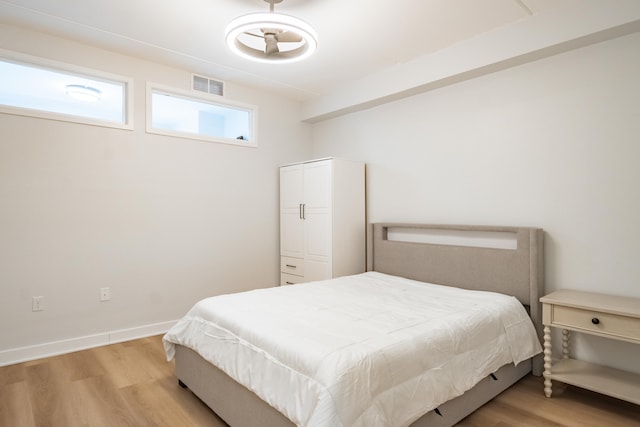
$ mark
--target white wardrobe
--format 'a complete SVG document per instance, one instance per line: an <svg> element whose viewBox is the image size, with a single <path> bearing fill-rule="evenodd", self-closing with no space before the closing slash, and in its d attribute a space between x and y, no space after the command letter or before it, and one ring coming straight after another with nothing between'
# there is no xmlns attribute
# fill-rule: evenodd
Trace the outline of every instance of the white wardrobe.
<svg viewBox="0 0 640 427"><path fill-rule="evenodd" d="M365 180L365 163L335 158L324 158L280 167L280 230L281 252L281 285L286 285L325 279L364 272L366 267L366 255Z"/></svg>

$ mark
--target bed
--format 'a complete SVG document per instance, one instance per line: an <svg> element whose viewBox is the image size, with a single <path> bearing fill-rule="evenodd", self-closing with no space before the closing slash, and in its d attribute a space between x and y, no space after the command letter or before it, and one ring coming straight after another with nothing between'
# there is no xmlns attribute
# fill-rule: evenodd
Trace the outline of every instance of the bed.
<svg viewBox="0 0 640 427"><path fill-rule="evenodd" d="M410 289L425 297L411 295L413 299L435 300L431 292L445 292L461 303L466 300L456 292L472 291L473 308L486 294L493 293L510 308L516 302L522 312L529 313L528 327L535 330L529 344L511 344L508 337L491 342L490 348L529 347L526 359L502 360L504 352L495 351L495 355L472 357L471 360L488 360L473 372L479 378L454 378L440 367L428 371L451 379L454 397L442 402L433 384L444 384L443 380L420 373L420 377L397 380L399 369L393 371L394 388L401 392L387 401L377 400L362 413L350 414L362 395L379 396L360 386L371 383L371 388L384 389L377 381L378 374L368 376L348 369L340 371L341 390L346 388L350 394L343 395L331 388L324 394L313 394L317 383L326 384L325 378L305 380L322 369L310 365L310 359L329 360L339 367L343 358L328 359L321 346L315 347L314 337L292 336L291 340L305 341L308 352L293 357L293 368L281 362L289 357L278 348L266 351L255 342L270 341L268 332L254 341L254 330L240 353L234 353L233 362L221 362L213 350L195 344L194 332L187 326L202 321L186 316L164 337L168 359L175 357L175 371L181 385L187 387L231 426L293 426L291 419L302 419L301 425L328 425L451 426L529 373L542 375L542 359L539 351L541 332L541 308L538 301L543 289L543 231L538 228L404 224L372 224L370 235L368 274L297 286L290 290L274 288L275 298L290 298L292 293L302 293L305 287L316 292L351 292L351 286L382 292L387 281L397 282L403 292ZM201 328L218 343L215 347L234 349L230 341L237 341L233 324L219 323L213 328ZM361 309L375 318L377 308L364 303L353 303L337 314L332 313L318 331L340 328L331 322L342 313L349 316ZM288 399L295 402L296 408L290 410L279 406L277 391L262 391L256 388L257 383L277 383L286 377L280 388L288 389ZM240 315L251 318L253 310L262 320L271 309L270 294L252 290L255 308ZM441 324L440 331L449 323L436 317L413 323L406 330L421 328L423 323ZM226 296L207 301L223 311L237 296ZM386 327L405 333L405 328L394 326L393 319L383 317L378 326L382 336ZM366 366L388 363L389 355L366 358ZM431 397L438 404L417 415L413 413ZM278 320L258 322L266 330L279 330ZM323 302L326 295L319 293L311 298L315 307ZM325 416L328 401L335 406L336 415ZM425 350L414 342L413 347L419 350L413 360L437 359L417 357ZM294 311L297 324L304 324L304 313ZM306 408L308 400L316 406L308 413L295 412ZM369 341L376 337L366 327L363 332ZM457 385L461 381L474 381L471 385ZM261 356L257 361L249 358L249 354ZM264 366L274 366L277 371L268 371ZM420 364L405 361L403 366ZM512 323L525 326L517 318ZM409 352L397 351L404 357ZM353 325L344 329L359 329Z"/></svg>

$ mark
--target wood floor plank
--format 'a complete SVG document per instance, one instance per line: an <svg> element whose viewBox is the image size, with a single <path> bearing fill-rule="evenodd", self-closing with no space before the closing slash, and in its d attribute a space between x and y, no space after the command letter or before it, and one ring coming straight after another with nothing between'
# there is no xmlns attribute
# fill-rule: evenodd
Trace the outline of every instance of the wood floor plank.
<svg viewBox="0 0 640 427"><path fill-rule="evenodd" d="M13 365L10 365L2 368L2 375L0 375L0 385L6 385L18 382L22 382L26 380L25 373L25 364L17 364Z"/></svg>
<svg viewBox="0 0 640 427"><path fill-rule="evenodd" d="M156 382L152 382L129 386L121 391L128 401L135 405L137 412L149 423L146 425L161 426L170 426L197 427L203 425L218 426L222 427L226 425L221 423L212 411L193 396L189 396L185 399L180 399L179 394L186 395L185 390L178 394L168 393L166 389Z"/></svg>
<svg viewBox="0 0 640 427"><path fill-rule="evenodd" d="M51 363L62 364L67 380L72 381L104 375L105 371L102 364L97 359L93 351L89 350L87 351L83 351L70 353L62 357L58 357L52 358Z"/></svg>
<svg viewBox="0 0 640 427"><path fill-rule="evenodd" d="M34 420L36 426L63 426L57 420L66 419L65 413L68 406L68 389L62 376L63 372L59 369L52 369L52 365L51 361L45 359L42 363L26 366L27 382Z"/></svg>
<svg viewBox="0 0 640 427"><path fill-rule="evenodd" d="M35 426L35 421L33 417L33 410L26 381L21 381L8 384L0 385L0 426L14 426L30 427Z"/></svg>
<svg viewBox="0 0 640 427"><path fill-rule="evenodd" d="M96 376L73 382L68 393L72 396L75 403L72 417L68 417L66 421L68 425L83 426L108 427L112 426L135 427L147 425L144 417L139 416L138 412L131 407L136 403L129 402L117 387L105 376Z"/></svg>
<svg viewBox="0 0 640 427"><path fill-rule="evenodd" d="M514 406L499 400L494 400L490 405L483 408L483 410L469 417L477 426L484 426L493 425L497 426L501 424L506 425L528 427L544 426L547 427L563 427L563 424L559 424L549 419L542 414L536 413L532 411L523 410L522 408ZM459 423L460 427L468 426L464 419L463 422Z"/></svg>
<svg viewBox="0 0 640 427"><path fill-rule="evenodd" d="M105 372L112 380L116 387L120 388L143 382L151 381L153 379L146 369L147 360L140 357L134 346L116 345L109 345L90 350L98 361L104 368Z"/></svg>
<svg viewBox="0 0 640 427"><path fill-rule="evenodd" d="M167 377L167 373L173 374L174 366L173 362L167 362L161 340L146 338L138 345L134 347L134 351L137 355L139 360L143 360L146 361L145 368L146 372L153 378L158 380Z"/></svg>
<svg viewBox="0 0 640 427"><path fill-rule="evenodd" d="M0 426L21 427L131 426L140 427L198 427L202 426L225 427L225 423L191 392L178 386L173 363L166 360L160 335L147 338L9 366L0 367ZM556 382L552 399L544 396L542 378L529 375L459 423L459 427L640 427L640 406Z"/></svg>
<svg viewBox="0 0 640 427"><path fill-rule="evenodd" d="M640 427L640 406L609 397L570 386L554 385L554 394L552 398L547 398L543 392L543 378L529 375L459 423L459 427L491 426L490 422L502 422L506 425L515 426L598 427Z"/></svg>

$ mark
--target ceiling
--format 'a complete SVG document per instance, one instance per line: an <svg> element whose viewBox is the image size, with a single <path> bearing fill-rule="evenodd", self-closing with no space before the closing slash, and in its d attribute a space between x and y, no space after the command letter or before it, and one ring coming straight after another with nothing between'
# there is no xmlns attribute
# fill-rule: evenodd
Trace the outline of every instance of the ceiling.
<svg viewBox="0 0 640 427"><path fill-rule="evenodd" d="M178 68L241 86L260 88L301 103L300 119L312 123L364 109L517 65L640 31L640 0L284 0L275 6L276 11L295 16L311 24L318 34L318 49L313 56L303 61L289 64L261 64L238 57L228 50L224 40L224 29L233 18L249 13L269 11L269 4L263 0L188 0L174 1L140 0L0 0L0 23L35 30Z"/></svg>
<svg viewBox="0 0 640 427"><path fill-rule="evenodd" d="M287 0L276 5L276 11L296 16L310 23L318 33L319 47L314 56L302 62L290 64L259 64L234 56L224 44L224 29L228 22L242 14L268 11L269 4L262 0L184 0L178 1L132 0L0 0L0 22L29 28L157 62L165 63L221 80L275 91L293 99L304 101L326 94L339 87L375 72L404 63L416 57L441 50L459 42L554 8L579 7L583 0Z"/></svg>

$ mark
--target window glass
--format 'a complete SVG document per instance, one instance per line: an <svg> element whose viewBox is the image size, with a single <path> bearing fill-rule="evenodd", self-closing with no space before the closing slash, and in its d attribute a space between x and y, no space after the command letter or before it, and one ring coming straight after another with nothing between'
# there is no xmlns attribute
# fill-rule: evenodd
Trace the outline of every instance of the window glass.
<svg viewBox="0 0 640 427"><path fill-rule="evenodd" d="M0 57L0 107L3 112L68 121L119 127L130 127L127 108L127 89L130 84L127 80L116 80L54 68L50 66L28 63Z"/></svg>
<svg viewBox="0 0 640 427"><path fill-rule="evenodd" d="M221 102L214 98L214 96L189 94L181 91L161 89L154 86L149 88L151 112L147 111L147 128L148 132L208 141L227 143L253 147L257 146L253 127L255 112L254 108L227 101Z"/></svg>

